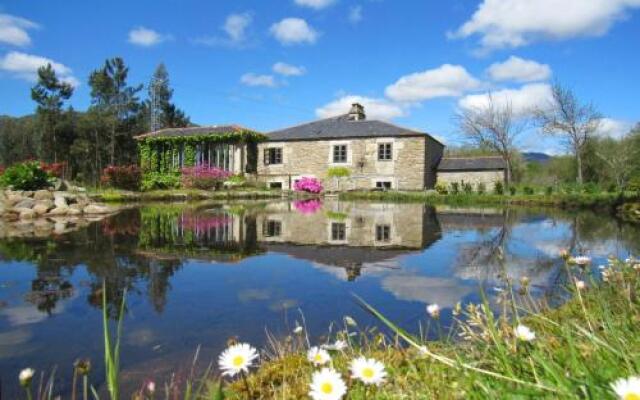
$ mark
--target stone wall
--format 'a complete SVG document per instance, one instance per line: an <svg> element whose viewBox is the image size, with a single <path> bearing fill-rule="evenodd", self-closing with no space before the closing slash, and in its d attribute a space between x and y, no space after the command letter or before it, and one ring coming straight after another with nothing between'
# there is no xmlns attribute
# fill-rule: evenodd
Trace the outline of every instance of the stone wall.
<svg viewBox="0 0 640 400"><path fill-rule="evenodd" d="M427 160L432 158L426 155L428 138L421 137L394 138L357 138L336 140L270 142L260 143L258 147L258 178L265 183L281 183L283 189L291 189L295 180L304 177L314 177L321 180L327 191L366 189L375 188L378 181L390 182L392 189L405 190L423 190L427 181ZM283 148L282 164L274 165L264 165L264 151L269 148ZM333 163L332 157L333 145L347 144L347 163ZM392 143L392 161L378 161L378 146L382 143ZM345 178L327 178L328 170L333 167L346 167L350 172L350 176Z"/></svg>
<svg viewBox="0 0 640 400"><path fill-rule="evenodd" d="M452 183L456 182L461 183L472 183L474 190L476 190L479 183L484 183L487 191L492 191L496 182L504 182L504 170L490 170L488 171L438 171L437 182L446 185L447 187Z"/></svg>

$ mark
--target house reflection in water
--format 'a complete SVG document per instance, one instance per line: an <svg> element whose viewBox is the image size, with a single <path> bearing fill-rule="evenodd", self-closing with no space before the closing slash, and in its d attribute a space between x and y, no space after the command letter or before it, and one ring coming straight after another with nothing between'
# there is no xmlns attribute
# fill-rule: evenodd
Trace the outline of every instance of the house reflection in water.
<svg viewBox="0 0 640 400"><path fill-rule="evenodd" d="M329 202L319 207L313 212L305 211L311 208L295 203L273 203L256 216L258 229L258 243L268 251L284 253L290 256L324 265L345 268L348 280L353 280L359 276L363 265L373 263L380 263L411 251L419 251L427 247L441 237L440 228L433 208L420 204L395 204L351 203Z"/></svg>
<svg viewBox="0 0 640 400"><path fill-rule="evenodd" d="M177 208L157 208L140 210L142 221L138 244L138 254L154 258L188 258L218 262L237 262L247 257L268 251L281 253L323 265L344 268L349 280L353 280L359 276L363 265L382 262L412 251L419 251L429 246L441 237L441 232L434 208L421 204L390 204L322 202L316 199L305 202L272 202L256 210L233 211L224 206L205 206L193 209Z"/></svg>

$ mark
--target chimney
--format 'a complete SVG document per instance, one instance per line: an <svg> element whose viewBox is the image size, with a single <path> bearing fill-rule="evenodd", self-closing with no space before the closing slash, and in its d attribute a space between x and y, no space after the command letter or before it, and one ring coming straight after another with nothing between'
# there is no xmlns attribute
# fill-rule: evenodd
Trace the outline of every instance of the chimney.
<svg viewBox="0 0 640 400"><path fill-rule="evenodd" d="M350 110L348 114L348 119L352 121L356 121L365 120L366 118L365 111L364 113L364 108L361 104L357 103L353 103Z"/></svg>

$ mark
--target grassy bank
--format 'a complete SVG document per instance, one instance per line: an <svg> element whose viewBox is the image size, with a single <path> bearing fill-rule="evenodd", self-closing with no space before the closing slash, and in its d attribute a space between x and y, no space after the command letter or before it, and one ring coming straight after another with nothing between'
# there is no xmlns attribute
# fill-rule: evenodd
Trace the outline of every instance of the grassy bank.
<svg viewBox="0 0 640 400"><path fill-rule="evenodd" d="M188 201L211 200L250 199L261 199L280 198L283 194L279 191L275 191L252 189L243 190L239 189L213 191L189 189L153 190L154 191L137 192L111 189L91 191L89 195L94 201L109 202L139 202L162 201Z"/></svg>
<svg viewBox="0 0 640 400"><path fill-rule="evenodd" d="M618 193L576 194L534 194L528 195L524 194L512 195L480 194L449 194L443 195L425 191L412 192L408 191L366 192L355 191L342 193L339 198L343 200L385 201L390 202L422 202L430 204L502 206L509 205L538 206L544 206L566 208L603 208L614 209L624 203L638 199L638 194L630 192L622 194Z"/></svg>
<svg viewBox="0 0 640 400"><path fill-rule="evenodd" d="M625 263L612 260L605 270L606 281L599 285L594 279L579 284L571 283L567 289L573 297L558 309L547 308L526 295L526 285L504 292L501 304L504 312L499 316L491 312L487 304L470 304L461 308L451 331L444 332L441 341L425 342L404 332L378 314L380 322L388 327L393 334L385 335L377 331L361 331L355 322L348 321L335 336L348 344L343 351L331 351L331 361L325 366L334 368L344 379L348 388L346 399L400 399L571 398L607 399L616 397L611 385L616 380L640 374L640 305L638 297L640 266L633 261ZM303 331L274 344L263 359L261 366L244 380L233 381L224 391L224 398L299 399L308 397L312 374L320 368L307 361L306 352L308 345ZM383 362L388 375L384 385L369 387L350 377L349 362L362 355ZM580 282L587 277L580 266L567 266L571 282ZM519 324L528 327L536 337L518 338L515 328ZM524 295L516 302L515 289L525 291ZM432 318L432 324L438 324L438 319Z"/></svg>

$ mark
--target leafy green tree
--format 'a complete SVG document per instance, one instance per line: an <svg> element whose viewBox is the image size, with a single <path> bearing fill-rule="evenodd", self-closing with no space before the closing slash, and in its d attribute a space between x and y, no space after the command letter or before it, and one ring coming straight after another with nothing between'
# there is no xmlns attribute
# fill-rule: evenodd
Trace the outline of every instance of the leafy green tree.
<svg viewBox="0 0 640 400"><path fill-rule="evenodd" d="M147 104L150 120L150 130L156 130L166 128L185 127L190 125L190 119L184 112L171 102L173 91L170 86L168 71L162 62L157 67L149 84L148 89L149 100Z"/></svg>
<svg viewBox="0 0 640 400"><path fill-rule="evenodd" d="M41 127L42 127L41 136L43 144L43 157L56 163L58 160L59 146L57 134L58 126L62 113L64 102L72 96L74 89L69 83L60 80L57 76L51 64L39 68L37 72L38 76L37 84L31 90L31 97L37 104L37 109L36 113Z"/></svg>
<svg viewBox="0 0 640 400"><path fill-rule="evenodd" d="M103 67L95 71L90 75L89 84L91 88L92 107L101 114L100 118L109 126L109 130L107 143L109 151L109 165L115 165L130 162L135 159L136 146L133 137L142 130L138 128L138 115L142 109L138 95L142 89L142 85L134 86L129 86L127 82L129 69L125 64L123 58L116 57L111 59L107 59Z"/></svg>

